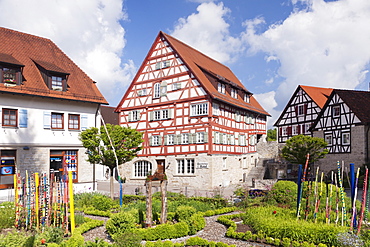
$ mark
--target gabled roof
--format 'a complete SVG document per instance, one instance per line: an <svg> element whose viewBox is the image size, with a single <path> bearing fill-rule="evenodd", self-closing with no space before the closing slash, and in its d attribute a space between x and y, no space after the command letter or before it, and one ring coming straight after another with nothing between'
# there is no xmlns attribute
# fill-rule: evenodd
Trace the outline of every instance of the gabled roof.
<svg viewBox="0 0 370 247"><path fill-rule="evenodd" d="M333 89L329 99L328 100L323 109L318 117L318 119L323 115L323 113L328 106L330 102L330 100L335 96L333 95L338 95L343 101L353 112L359 119L363 124L369 124L370 122L370 92L368 91L349 90L337 89ZM312 127L316 126L318 120L317 119Z"/></svg>
<svg viewBox="0 0 370 247"><path fill-rule="evenodd" d="M309 86L299 85L310 97L322 110L322 108L333 90L332 88L325 88Z"/></svg>
<svg viewBox="0 0 370 247"><path fill-rule="evenodd" d="M192 72L211 97L242 108L246 108L249 110L265 115L270 116L257 101L252 95L250 99L250 103L246 103L241 99L236 99L227 96L217 91L217 90L211 83L206 76L202 70L203 69L207 70L219 76L223 81L232 85L237 88L242 89L246 92L251 94L228 67L218 62L195 49L169 35L161 31L158 35L164 37Z"/></svg>
<svg viewBox="0 0 370 247"><path fill-rule="evenodd" d="M295 91L279 117L274 124L274 126L279 126L276 124L278 124L291 104L293 100L296 96L300 89L304 90L307 94L316 104L321 110L327 101L333 89L329 88L314 87L312 86L298 85L297 89Z"/></svg>
<svg viewBox="0 0 370 247"><path fill-rule="evenodd" d="M6 93L19 94L55 98L89 102L103 104L107 104L107 102L91 78L84 73L74 62L49 39L44 38L12 30L0 27L0 35L1 39L0 52L0 63L17 65L22 67L22 74L23 80L21 85L9 87L0 82L0 93ZM43 78L38 66L42 67L46 70L63 74L68 75L67 85L68 85L67 91L59 91L49 90Z"/></svg>
<svg viewBox="0 0 370 247"><path fill-rule="evenodd" d="M211 98L228 103L240 108L246 109L264 115L270 116L245 87L228 67L220 63L200 52L167 34L161 31L155 40L164 39L178 55L192 73L203 87ZM251 95L250 100L250 104L241 99L236 99L218 92L216 88L212 85L211 81L207 78L206 73L208 73L216 77L223 82L229 84L237 89L245 91L247 94ZM150 58L148 53L139 71L141 71L145 65L145 61ZM125 95L115 110L119 111L120 106L123 102ZM137 76L134 79L135 82Z"/></svg>

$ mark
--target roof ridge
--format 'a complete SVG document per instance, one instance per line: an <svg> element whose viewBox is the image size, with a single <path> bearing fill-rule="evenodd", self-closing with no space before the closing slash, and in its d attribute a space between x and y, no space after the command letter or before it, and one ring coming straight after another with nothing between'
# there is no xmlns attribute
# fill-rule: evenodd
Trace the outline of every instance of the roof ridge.
<svg viewBox="0 0 370 247"><path fill-rule="evenodd" d="M53 42L54 43L50 38L47 38L39 36L33 34L27 33L12 29L3 27L0 27L0 29L3 29L7 31L13 32L19 34L23 36L25 35L30 36L34 37L32 38L42 39Z"/></svg>
<svg viewBox="0 0 370 247"><path fill-rule="evenodd" d="M187 44L172 36L162 31L159 32L165 36L167 36L174 39L178 42L185 46L186 46L191 49L200 54L212 60L220 65L229 69L230 71L231 69L229 67L223 64L200 51Z"/></svg>

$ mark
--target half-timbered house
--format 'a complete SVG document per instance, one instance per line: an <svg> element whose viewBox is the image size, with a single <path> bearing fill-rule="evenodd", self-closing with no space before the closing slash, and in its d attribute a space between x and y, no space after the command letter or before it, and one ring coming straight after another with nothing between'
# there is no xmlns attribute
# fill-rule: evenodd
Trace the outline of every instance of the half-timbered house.
<svg viewBox="0 0 370 247"><path fill-rule="evenodd" d="M333 89L332 93L323 108L317 119L312 126L314 136L324 138L328 145L329 154L323 159L315 163L322 169L328 171L336 168L338 161L346 164L353 163L358 167L369 162L370 154L369 156L370 116L370 92L366 91L345 90Z"/></svg>
<svg viewBox="0 0 370 247"><path fill-rule="evenodd" d="M101 104L108 104L94 82L69 58L51 41L52 40L4 28L0 28L0 118L0 189L13 188L13 175L15 171L20 171L23 175L26 171L51 174L55 174L55 177L60 178L72 169L74 181L83 187L85 186L93 188L92 184L94 176L99 179L99 173L94 174L93 165L89 164L83 147L78 137L80 132L87 128L97 126L99 122L96 117ZM104 174L101 170L100 177L104 179ZM96 172L101 168L97 167Z"/></svg>
<svg viewBox="0 0 370 247"><path fill-rule="evenodd" d="M285 108L277 120L274 125L278 128L278 142L283 143L287 141L290 137L301 134L306 135L312 136L310 129L312 124L316 120L328 98L333 89L299 85L290 99Z"/></svg>
<svg viewBox="0 0 370 247"><path fill-rule="evenodd" d="M120 114L120 125L134 128L144 133L144 148L133 161L123 165L122 175L127 179L127 185L142 186L147 175L156 171L161 173L165 172L169 182L168 187L176 192L197 191L201 193L217 188L225 187L246 180L251 166L255 164L258 158L256 151L256 143L266 132L266 119L268 114L232 72L229 68L205 55L167 34L160 31L131 84L116 109Z"/></svg>

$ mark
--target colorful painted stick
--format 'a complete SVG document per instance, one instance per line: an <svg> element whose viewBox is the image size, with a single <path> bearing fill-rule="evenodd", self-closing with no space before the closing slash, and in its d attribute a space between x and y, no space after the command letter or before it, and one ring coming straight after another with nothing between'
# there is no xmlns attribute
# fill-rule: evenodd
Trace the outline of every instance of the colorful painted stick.
<svg viewBox="0 0 370 247"><path fill-rule="evenodd" d="M316 220L318 209L318 193L319 195L318 186L318 181L319 167L317 167L316 175L315 180L315 188L314 192L315 200L315 206L314 213L313 217L315 222L316 222Z"/></svg>
<svg viewBox="0 0 370 247"><path fill-rule="evenodd" d="M360 215L359 223L358 224L357 235L359 235L361 228L364 216L364 213L366 204L367 188L368 173L368 169L366 166L364 181L363 187L362 202L361 208Z"/></svg>
<svg viewBox="0 0 370 247"><path fill-rule="evenodd" d="M303 175L301 183L300 194L301 195L303 190L304 182L306 179L306 175L308 167L309 161L309 156L310 158L309 152L306 156L306 160L304 168ZM300 198L298 200L297 219L300 217L301 198L301 197L300 195Z"/></svg>
<svg viewBox="0 0 370 247"><path fill-rule="evenodd" d="M35 209L36 225L36 229L39 229L39 198L39 173L34 173L35 190Z"/></svg>
<svg viewBox="0 0 370 247"><path fill-rule="evenodd" d="M337 179L337 175L336 173L334 178L335 180L336 197L336 204L335 213L336 215L335 220L335 224L337 224L339 220L339 191Z"/></svg>
<svg viewBox="0 0 370 247"><path fill-rule="evenodd" d="M352 216L350 226L350 230L352 233L353 228L356 228L356 203L357 199L358 183L360 168L357 169L355 184L354 185L354 195L352 205Z"/></svg>
<svg viewBox="0 0 370 247"><path fill-rule="evenodd" d="M71 228L71 232L73 235L75 227L75 222L74 205L73 188L72 171L70 171L68 172L69 180L69 186L70 204L70 210Z"/></svg>
<svg viewBox="0 0 370 247"><path fill-rule="evenodd" d="M340 163L338 160L337 164L338 168L338 177L340 190L340 194L342 203L342 220L341 225L343 226L345 221L346 223L347 221L347 216L345 202L344 190L343 187L340 168Z"/></svg>
<svg viewBox="0 0 370 247"><path fill-rule="evenodd" d="M366 201L365 214L364 221L367 222L368 212L369 203L370 197L370 192L369 194L370 188L370 176L368 176L369 178L369 180L367 184L368 185L367 190L368 194L367 192Z"/></svg>
<svg viewBox="0 0 370 247"><path fill-rule="evenodd" d="M305 216L305 220L307 221L309 213L310 205L310 199L312 192L312 181L308 181L308 188L306 198L306 205Z"/></svg>

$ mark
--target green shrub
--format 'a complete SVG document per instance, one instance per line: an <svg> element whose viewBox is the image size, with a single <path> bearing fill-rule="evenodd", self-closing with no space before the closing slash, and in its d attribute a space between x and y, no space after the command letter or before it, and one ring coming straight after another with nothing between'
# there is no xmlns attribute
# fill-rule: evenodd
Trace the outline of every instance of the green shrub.
<svg viewBox="0 0 370 247"><path fill-rule="evenodd" d="M176 220L180 221L189 219L192 215L196 213L196 209L194 207L188 206L179 206L176 211L175 214L175 216Z"/></svg>
<svg viewBox="0 0 370 247"><path fill-rule="evenodd" d="M274 239L274 244L275 246L279 246L281 242L280 239Z"/></svg>
<svg viewBox="0 0 370 247"><path fill-rule="evenodd" d="M141 239L140 235L136 234L132 232L124 232L122 233L116 234L114 238L115 242L115 246L122 247L141 247Z"/></svg>
<svg viewBox="0 0 370 247"><path fill-rule="evenodd" d="M14 203L12 202L4 202L0 204L0 229L10 228L14 226L15 218L15 210Z"/></svg>
<svg viewBox="0 0 370 247"><path fill-rule="evenodd" d="M74 203L76 208L82 208L86 207L93 206L93 198L96 196L102 195L101 193L95 192L83 192L85 193L80 193L74 194Z"/></svg>
<svg viewBox="0 0 370 247"><path fill-rule="evenodd" d="M95 195L92 199L92 205L93 205L95 209L103 211L107 211L111 209L113 205L113 203L112 199L104 195Z"/></svg>
<svg viewBox="0 0 370 247"><path fill-rule="evenodd" d="M290 247L291 243L291 240L288 238L283 238L281 242L281 245L284 247Z"/></svg>
<svg viewBox="0 0 370 247"><path fill-rule="evenodd" d="M37 235L36 242L41 242L41 239L45 239L47 243L54 243L59 244L63 241L64 235L64 230L60 228L54 227L45 227L44 232L43 232Z"/></svg>
<svg viewBox="0 0 370 247"><path fill-rule="evenodd" d="M121 234L127 231L130 231L136 228L136 221L135 217L131 214L127 212L121 212L116 214L115 214L107 221L106 225L106 229L108 233L112 236Z"/></svg>
<svg viewBox="0 0 370 247"><path fill-rule="evenodd" d="M279 204L287 205L292 207L296 205L296 203L297 191L298 187L296 183L291 181L277 181L273 186L271 190L268 194L265 199L265 201L269 202L273 201Z"/></svg>
<svg viewBox="0 0 370 247"><path fill-rule="evenodd" d="M16 232L15 230L11 232L10 232L5 235L0 235L0 247L14 247L25 246L26 242L27 242L28 238L33 237L29 234L24 232Z"/></svg>
<svg viewBox="0 0 370 247"><path fill-rule="evenodd" d="M149 228L145 229L141 228L137 229L134 230L135 233L140 235L143 240L150 241L155 241L161 239L170 239L177 238L185 236L187 236L189 232L189 226L184 222L178 222L180 223L172 224L163 224L159 225L154 228Z"/></svg>

